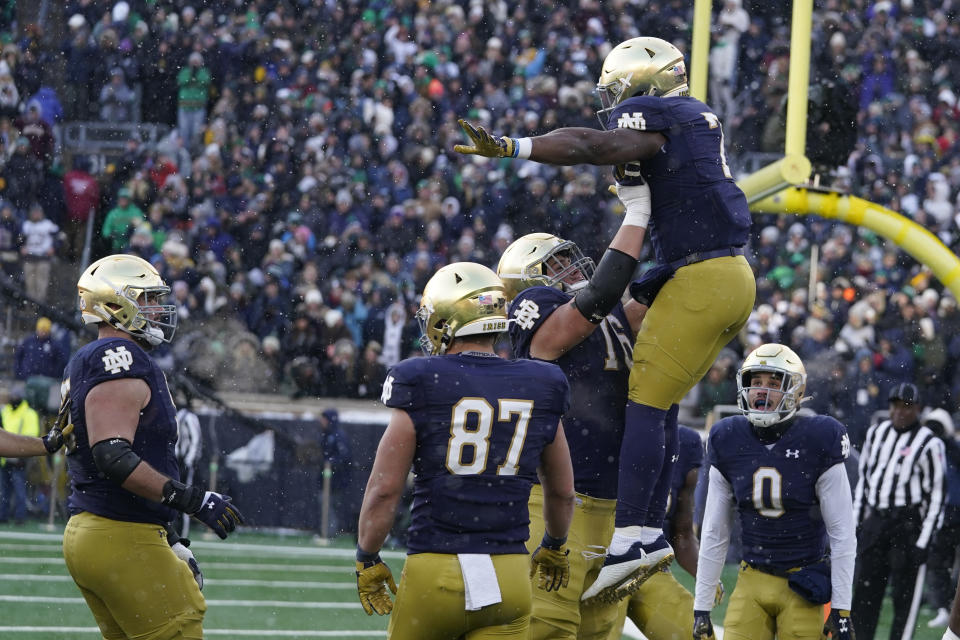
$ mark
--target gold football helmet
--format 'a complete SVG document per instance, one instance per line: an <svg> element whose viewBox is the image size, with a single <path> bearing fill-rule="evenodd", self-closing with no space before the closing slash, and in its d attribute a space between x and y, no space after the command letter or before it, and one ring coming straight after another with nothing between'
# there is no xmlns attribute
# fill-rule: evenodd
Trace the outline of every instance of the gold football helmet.
<svg viewBox="0 0 960 640"><path fill-rule="evenodd" d="M596 88L602 108L598 113L605 127L606 123L603 116L624 100L635 95L646 95L664 97L689 95L687 75L683 55L674 45L662 39L651 37L637 37L622 42L612 49L605 58Z"/></svg>
<svg viewBox="0 0 960 640"><path fill-rule="evenodd" d="M459 262L442 267L433 275L424 288L420 307L416 315L421 331L420 346L427 355L441 355L446 352L455 337L493 333L500 333L507 330L506 299L502 282L492 270L479 264L467 262Z"/></svg>
<svg viewBox="0 0 960 640"><path fill-rule="evenodd" d="M575 291L585 286L593 275L595 266L594 262L591 258L585 257L574 242L564 240L548 233L530 233L516 240L506 248L498 264L497 273L503 282L508 301L514 299L521 291L534 286L547 286L569 291Z"/></svg>
<svg viewBox="0 0 960 640"><path fill-rule="evenodd" d="M84 324L105 322L115 328L145 341L152 346L171 341L175 332L178 318L175 305L161 304L162 298L170 293L170 289L164 282L155 268L149 262L132 255L118 254L105 257L91 264L83 273L78 281L79 305Z"/></svg>
<svg viewBox="0 0 960 640"><path fill-rule="evenodd" d="M807 376L804 365L798 355L788 347L778 343L768 343L758 347L746 357L738 373L737 379L739 408L754 426L760 428L771 427L789 419L795 414L801 403L805 389ZM753 375L762 372L777 374L781 378L777 386L771 387L753 386ZM767 393L759 394L759 406L751 406L750 390L774 391L782 394L776 405L767 401Z"/></svg>

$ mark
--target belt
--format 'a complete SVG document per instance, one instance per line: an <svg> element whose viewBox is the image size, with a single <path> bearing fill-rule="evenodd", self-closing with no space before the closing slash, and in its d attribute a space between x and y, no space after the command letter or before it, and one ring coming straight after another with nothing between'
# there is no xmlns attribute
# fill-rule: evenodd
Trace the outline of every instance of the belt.
<svg viewBox="0 0 960 640"><path fill-rule="evenodd" d="M750 563L742 560L741 567L744 568L749 567L754 570L777 577L786 578L791 573L795 572L800 568L782 569L768 565Z"/></svg>
<svg viewBox="0 0 960 640"><path fill-rule="evenodd" d="M744 248L740 246L735 247L731 247L703 252L696 252L677 260L670 262L669 265L674 272L679 268L714 258L732 256L740 256L744 255Z"/></svg>

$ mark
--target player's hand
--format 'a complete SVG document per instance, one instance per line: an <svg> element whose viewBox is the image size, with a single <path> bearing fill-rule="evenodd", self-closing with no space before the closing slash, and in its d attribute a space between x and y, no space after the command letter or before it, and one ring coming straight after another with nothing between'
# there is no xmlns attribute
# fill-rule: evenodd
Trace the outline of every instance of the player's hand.
<svg viewBox="0 0 960 640"><path fill-rule="evenodd" d="M516 157L516 142L511 138L491 135L480 126L475 126L463 119L459 119L458 123L472 144L468 145L455 145L454 151L461 154L478 155L491 158Z"/></svg>
<svg viewBox="0 0 960 640"><path fill-rule="evenodd" d="M63 445L66 437L72 433L74 426L70 421L70 395L65 393L57 417L50 431L42 437L43 444L48 454L52 454L59 450Z"/></svg>
<svg viewBox="0 0 960 640"><path fill-rule="evenodd" d="M231 497L214 492L208 491L203 496L200 507L192 515L212 529L221 539L226 539L244 519L241 513L231 501Z"/></svg>
<svg viewBox="0 0 960 640"><path fill-rule="evenodd" d="M393 594L397 594L397 587L389 567L377 556L372 562L356 562L357 589L360 602L367 615L372 615L374 611L379 615L389 614L393 608L393 602L387 592L386 587L388 586Z"/></svg>
<svg viewBox="0 0 960 640"><path fill-rule="evenodd" d="M720 604L725 594L725 589L722 582L718 582L716 592L715 591L714 607Z"/></svg>
<svg viewBox="0 0 960 640"><path fill-rule="evenodd" d="M614 166L614 177L616 182L621 185L631 185L629 186L644 184L644 180L642 176L642 165L637 162L630 162Z"/></svg>
<svg viewBox="0 0 960 640"><path fill-rule="evenodd" d="M825 640L855 640L855 635L849 610L845 610L831 609L830 613L823 628L822 637Z"/></svg>
<svg viewBox="0 0 960 640"><path fill-rule="evenodd" d="M191 571L196 582L202 591L204 582L203 575L193 554L188 548L189 540L185 538L182 538L171 546L171 548L176 556L181 560L187 564Z"/></svg>
<svg viewBox="0 0 960 640"><path fill-rule="evenodd" d="M715 635L709 611L694 611L693 640L715 640Z"/></svg>
<svg viewBox="0 0 960 640"><path fill-rule="evenodd" d="M534 552L531 559L530 578L539 573L537 585L540 589L550 592L568 586L570 574L569 559L568 560L569 549L562 545L557 549L548 548L541 545Z"/></svg>
<svg viewBox="0 0 960 640"><path fill-rule="evenodd" d="M650 188L648 184L644 183L633 185L618 184L609 186L608 190L619 198L626 208L635 207L641 207L647 211L652 210L652 200Z"/></svg>

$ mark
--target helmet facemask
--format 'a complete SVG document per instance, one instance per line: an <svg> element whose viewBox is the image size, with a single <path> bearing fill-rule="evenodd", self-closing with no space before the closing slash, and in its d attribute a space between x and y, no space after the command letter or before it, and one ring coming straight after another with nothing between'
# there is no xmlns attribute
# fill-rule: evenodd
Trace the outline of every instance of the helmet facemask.
<svg viewBox="0 0 960 640"><path fill-rule="evenodd" d="M163 298L170 293L170 289L153 266L142 258L125 254L116 254L100 259L86 268L77 283L81 316L85 324L106 323L110 326L152 346L171 341L176 329L178 317L175 305L163 304Z"/></svg>
<svg viewBox="0 0 960 640"><path fill-rule="evenodd" d="M759 429L768 429L784 422L793 417L800 405L805 385L806 377L804 373L792 372L782 368L767 366L755 366L741 369L737 377L738 395L738 406L753 426ZM762 372L770 375L766 384L757 379Z"/></svg>

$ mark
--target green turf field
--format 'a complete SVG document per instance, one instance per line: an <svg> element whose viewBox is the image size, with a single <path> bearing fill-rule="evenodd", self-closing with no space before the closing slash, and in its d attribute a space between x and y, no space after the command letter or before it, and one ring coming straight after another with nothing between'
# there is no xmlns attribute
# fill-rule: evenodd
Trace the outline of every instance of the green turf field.
<svg viewBox="0 0 960 640"><path fill-rule="evenodd" d="M204 592L209 608L205 621L206 637L247 637L301 639L318 638L386 638L387 618L365 616L356 598L353 564L353 545L347 541L327 547L317 546L309 535L278 537L241 531L226 541L195 538L192 548L206 576ZM65 568L60 551L61 529L48 533L35 524L20 527L0 526L0 638L42 640L99 638L95 622ZM942 629L932 630L925 627L933 612L923 610L915 640L940 640ZM385 552L383 556L398 578L404 555L399 552ZM877 639L885 639L891 610L887 602ZM729 593L735 579L735 567L728 567L723 576ZM679 569L676 575L690 589L693 581ZM714 615L714 622L722 623L725 601ZM626 634L623 638L639 638L638 634Z"/></svg>

